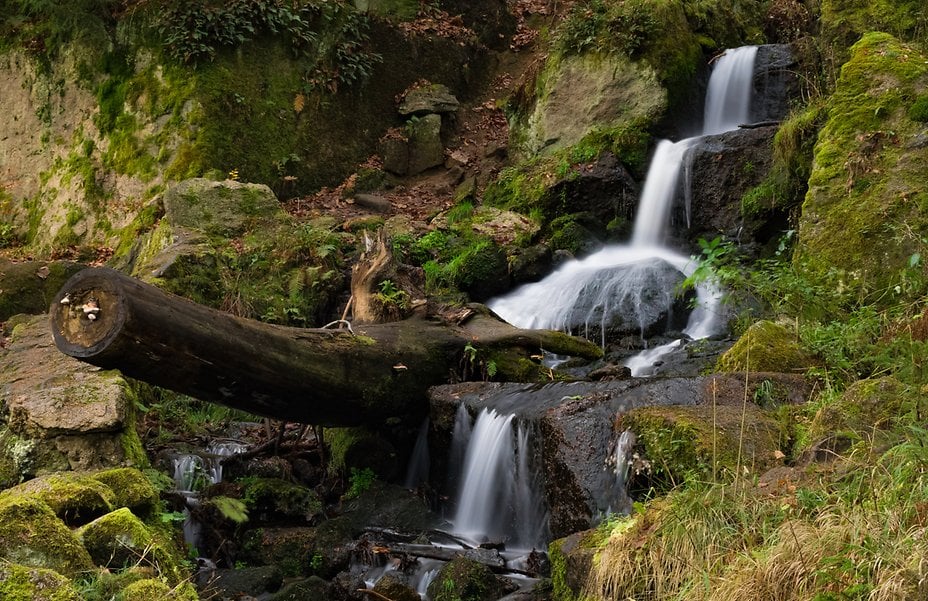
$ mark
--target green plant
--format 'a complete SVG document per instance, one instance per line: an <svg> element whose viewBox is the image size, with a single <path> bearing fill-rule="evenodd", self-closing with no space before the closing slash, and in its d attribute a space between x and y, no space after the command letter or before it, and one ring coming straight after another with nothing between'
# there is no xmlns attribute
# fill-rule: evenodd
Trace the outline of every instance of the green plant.
<svg viewBox="0 0 928 601"><path fill-rule="evenodd" d="M366 468L360 469L352 467L350 471L349 482L348 488L342 498L346 500L357 498L363 493L370 489L376 479L376 473L370 468Z"/></svg>

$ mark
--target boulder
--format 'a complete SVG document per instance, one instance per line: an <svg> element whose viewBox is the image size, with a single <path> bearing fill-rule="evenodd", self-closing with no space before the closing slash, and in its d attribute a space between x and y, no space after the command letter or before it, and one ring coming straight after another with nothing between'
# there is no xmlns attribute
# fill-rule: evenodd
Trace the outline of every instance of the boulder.
<svg viewBox="0 0 928 601"><path fill-rule="evenodd" d="M165 216L171 226L212 234L227 236L236 236L258 225L279 220L285 215L277 198L268 186L261 184L251 184L230 180L218 181L200 178L183 181L167 189L164 195Z"/></svg>
<svg viewBox="0 0 928 601"><path fill-rule="evenodd" d="M10 563L2 563L0 567L0 598L9 601L80 601L81 597L74 587L71 581L53 570L19 565Z"/></svg>
<svg viewBox="0 0 928 601"><path fill-rule="evenodd" d="M782 325L766 320L753 323L731 348L720 357L716 367L718 371L727 372L765 372L802 373L819 362L801 347L795 334Z"/></svg>
<svg viewBox="0 0 928 601"><path fill-rule="evenodd" d="M441 117L436 114L429 114L421 117L414 117L407 123L409 156L407 175L415 175L444 163L444 148L441 138Z"/></svg>
<svg viewBox="0 0 928 601"><path fill-rule="evenodd" d="M814 278L830 278L828 285L850 288L847 294L864 296L874 292L895 300L890 288L899 281L913 254L923 252L922 238L928 237L928 214L921 207L924 197L924 167L928 162L928 148L919 141L924 134L926 124L913 118L912 110L928 86L928 57L916 47L884 33L867 33L851 49L849 61L843 65L833 94L826 100L828 116L815 144L813 167L799 222L794 264L803 273ZM833 274L836 266L842 269L836 282Z"/></svg>
<svg viewBox="0 0 928 601"><path fill-rule="evenodd" d="M398 108L400 115L407 117L414 115L420 117L430 114L452 113L458 110L460 103L447 86L440 84L430 84L422 86L415 87L407 91Z"/></svg>
<svg viewBox="0 0 928 601"><path fill-rule="evenodd" d="M507 584L493 573L490 568L473 560L462 557L458 557L444 565L430 584L427 591L428 598L434 601L456 601L460 599L466 599L470 601L494 601L501 598L507 592Z"/></svg>
<svg viewBox="0 0 928 601"><path fill-rule="evenodd" d="M0 558L7 562L33 568L46 568L70 578L89 571L94 567L91 556L71 530L62 522L46 504L37 499L22 495L4 495L0 500Z"/></svg>
<svg viewBox="0 0 928 601"><path fill-rule="evenodd" d="M231 569L216 569L205 571L207 581L199 588L202 598L227 598L238 599L251 597L256 598L280 590L284 579L283 571L277 566L269 565Z"/></svg>
<svg viewBox="0 0 928 601"><path fill-rule="evenodd" d="M43 502L51 508L60 519L70 526L82 525L113 510L115 502L115 494L109 487L85 474L70 473L64 472L37 477L0 493L0 498L12 495L29 495Z"/></svg>
<svg viewBox="0 0 928 601"><path fill-rule="evenodd" d="M81 470L120 466L126 464L145 465L147 461L134 427L133 410L139 394L117 371L104 371L64 355L55 348L46 316L32 318L14 329L12 341L0 364L0 402L6 409L5 424L0 425L0 444L10 452L0 462L1 471L17 476L14 481L62 469Z"/></svg>
<svg viewBox="0 0 928 601"><path fill-rule="evenodd" d="M4 322L12 316L21 313L37 315L47 313L49 303L63 284L71 275L84 268L83 264L67 261L33 261L15 262L0 258L0 322Z"/></svg>
<svg viewBox="0 0 928 601"><path fill-rule="evenodd" d="M791 102L800 97L800 85L798 64L788 44L767 44L758 47L755 59L750 115L752 122L777 121L784 119L789 112Z"/></svg>
<svg viewBox="0 0 928 601"><path fill-rule="evenodd" d="M593 162L577 164L572 171L555 181L545 192L540 202L543 211L550 220L561 215L587 212L592 214L599 223L607 227L614 239L625 238L631 234L631 225L637 205L639 193L639 187L635 180L618 158L610 152L605 152Z"/></svg>

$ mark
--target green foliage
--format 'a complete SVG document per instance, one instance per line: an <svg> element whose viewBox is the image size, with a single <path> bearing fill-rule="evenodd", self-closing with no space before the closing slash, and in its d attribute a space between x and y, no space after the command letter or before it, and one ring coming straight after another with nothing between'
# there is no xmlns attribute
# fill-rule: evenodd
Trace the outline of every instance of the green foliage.
<svg viewBox="0 0 928 601"><path fill-rule="evenodd" d="M348 487L342 498L346 500L353 499L358 497L365 492L370 489L376 479L376 473L370 468L366 468L360 469L353 467L350 470L349 482Z"/></svg>
<svg viewBox="0 0 928 601"><path fill-rule="evenodd" d="M633 57L637 54L643 44L655 30L656 24L653 11L648 8L646 0L631 0L620 2L607 2L603 0L587 0L573 5L554 35L556 50L564 54L580 54L591 51L603 53L616 52Z"/></svg>
<svg viewBox="0 0 928 601"><path fill-rule="evenodd" d="M10 223L0 222L0 248L8 248L18 246L21 242L16 228Z"/></svg>
<svg viewBox="0 0 928 601"><path fill-rule="evenodd" d="M404 312L409 306L409 294L404 290L397 288L394 282L390 279L381 281L378 287L379 291L374 296L381 304L385 308L389 311Z"/></svg>
<svg viewBox="0 0 928 601"><path fill-rule="evenodd" d="M225 496L217 496L209 499L209 503L218 510L223 517L239 524L246 522L248 519L248 510L246 504L240 500Z"/></svg>
<svg viewBox="0 0 928 601"><path fill-rule="evenodd" d="M912 104L909 109L908 114L909 118L916 121L924 123L928 122L928 95L920 95Z"/></svg>
<svg viewBox="0 0 928 601"><path fill-rule="evenodd" d="M283 36L294 55L307 63L305 78L307 91L320 90L335 92L342 85L348 86L365 80L381 57L365 48L368 38L368 20L348 2L322 2L307 0L292 2L281 0L232 0L218 5L208 0L175 2L160 8L156 17L158 31L169 56L182 63L200 63L213 60L221 49L237 48L266 34Z"/></svg>
<svg viewBox="0 0 928 601"><path fill-rule="evenodd" d="M120 0L76 0L65 2L54 0L8 0L0 4L0 38L13 39L41 58L51 59L65 43L76 41L89 45L108 42L116 23L115 14L121 4Z"/></svg>

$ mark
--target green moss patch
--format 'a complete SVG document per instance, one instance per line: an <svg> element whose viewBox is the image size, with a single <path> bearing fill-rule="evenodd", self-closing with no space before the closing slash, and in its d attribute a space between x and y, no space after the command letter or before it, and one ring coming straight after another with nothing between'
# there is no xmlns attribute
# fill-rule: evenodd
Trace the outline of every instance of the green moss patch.
<svg viewBox="0 0 928 601"><path fill-rule="evenodd" d="M5 494L0 497L0 558L10 562L30 567L51 569L67 577L71 577L91 569L93 564L90 556L68 527L59 520L51 508L40 500L21 495Z"/></svg>
<svg viewBox="0 0 928 601"><path fill-rule="evenodd" d="M718 371L727 372L743 371L756 372L803 372L816 365L816 360L802 349L795 334L783 326L769 321L760 321L753 324L739 339L734 346L720 357L716 366Z"/></svg>
<svg viewBox="0 0 928 601"><path fill-rule="evenodd" d="M73 526L85 523L112 510L115 502L115 494L109 486L86 475L74 473L60 473L37 478L0 493L0 498L19 495L29 495L43 502L51 508L60 519Z"/></svg>
<svg viewBox="0 0 928 601"><path fill-rule="evenodd" d="M923 125L909 118L910 107L928 86L928 66L925 55L916 48L884 33L870 33L852 47L850 59L842 68L835 92L827 102L828 117L815 145L813 168L799 226L799 242L794 264L814 274L822 274L837 268L843 274L840 285L864 292L881 290L897 282L913 254L923 250L922 238L928 236L928 187L924 167L928 160L928 148L916 141L923 132Z"/></svg>
<svg viewBox="0 0 928 601"><path fill-rule="evenodd" d="M6 601L80 601L81 597L68 579L52 570L12 564L0 564L0 597Z"/></svg>

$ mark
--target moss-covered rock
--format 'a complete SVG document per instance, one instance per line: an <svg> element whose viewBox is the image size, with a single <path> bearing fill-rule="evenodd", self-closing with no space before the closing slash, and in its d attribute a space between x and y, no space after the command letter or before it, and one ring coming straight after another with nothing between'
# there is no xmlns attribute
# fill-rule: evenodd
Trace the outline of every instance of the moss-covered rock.
<svg viewBox="0 0 928 601"><path fill-rule="evenodd" d="M38 499L20 495L5 495L0 500L0 558L12 563L30 567L51 569L67 577L73 577L92 568L93 564L90 555L67 526L57 518L52 509Z"/></svg>
<svg viewBox="0 0 928 601"><path fill-rule="evenodd" d="M782 325L769 321L760 321L751 325L748 329L730 349L719 358L716 369L723 372L745 371L754 372L802 372L816 365L815 359L802 349L797 340L795 334Z"/></svg>
<svg viewBox="0 0 928 601"><path fill-rule="evenodd" d="M80 601L81 597L75 589L71 581L53 570L25 566L8 563L0 565L0 597L6 601Z"/></svg>
<svg viewBox="0 0 928 601"><path fill-rule="evenodd" d="M164 204L167 221L174 227L230 237L239 235L247 230L282 220L285 215L275 195L266 185L241 183L233 180L216 181L200 178L183 181L168 188L164 195Z"/></svg>
<svg viewBox="0 0 928 601"><path fill-rule="evenodd" d="M842 275L839 285L864 292L882 290L895 284L908 265L910 256L925 249L922 240L928 234L928 189L925 184L925 165L928 161L928 145L924 144L924 126L909 116L909 109L928 85L928 59L918 48L883 33L868 33L852 47L850 59L843 65L834 93L827 101L828 117L815 145L813 167L799 225L799 241L794 258L795 265L813 276L837 269Z"/></svg>
<svg viewBox="0 0 928 601"><path fill-rule="evenodd" d="M585 586L595 560L596 552L603 542L604 531L600 529L595 529L575 533L563 538L552 541L548 547L548 557L551 565L552 599L556 601L582 601Z"/></svg>
<svg viewBox="0 0 928 601"><path fill-rule="evenodd" d="M896 424L905 422L913 416L919 414L919 407L922 402L917 392L892 377L859 380L852 384L838 397L826 400L815 414L799 444L804 447L800 451L810 451L818 460L833 460L838 454L846 452L855 442L863 441L878 448L897 438L892 429Z"/></svg>
<svg viewBox="0 0 928 601"><path fill-rule="evenodd" d="M148 566L174 586L182 582L188 577L180 567L179 558L176 551L156 533L147 526L127 508L120 508L93 521L77 530L77 535L96 564L118 570L135 566Z"/></svg>
<svg viewBox="0 0 928 601"><path fill-rule="evenodd" d="M311 573L314 557L317 547L316 528L302 527L290 527L288 528L259 528L246 531L242 536L241 559L253 565L274 565L279 567L287 577L291 577ZM317 561L322 562L322 554ZM336 573L325 571L327 575Z"/></svg>
<svg viewBox="0 0 928 601"><path fill-rule="evenodd" d="M501 598L506 591L505 585L487 566L466 558L458 557L444 565L428 588L428 597L434 601L490 601Z"/></svg>
<svg viewBox="0 0 928 601"><path fill-rule="evenodd" d="M131 468L116 468L93 473L89 477L106 485L114 493L113 508L125 507L130 509L137 515L144 516L156 507L159 500L159 493L146 475L137 469Z"/></svg>
<svg viewBox="0 0 928 601"><path fill-rule="evenodd" d="M254 522L275 521L282 519L312 521L322 513L323 503L318 493L304 486L276 478L261 478L249 477L238 481L243 487L242 496L249 513L249 519Z"/></svg>
<svg viewBox="0 0 928 601"><path fill-rule="evenodd" d="M784 455L780 448L782 436L780 424L750 401L740 404L727 404L715 406L686 406L644 407L631 410L619 419L620 427L636 433L641 455L649 461L652 472L647 483L661 490L667 490L692 478L701 481L710 481L717 477L727 478L747 473L761 474L770 468L780 464Z"/></svg>
<svg viewBox="0 0 928 601"><path fill-rule="evenodd" d="M51 508L60 519L70 526L74 526L86 523L113 510L116 498L115 494L109 486L85 474L71 473L60 473L47 475L30 480L0 493L0 499L12 496L31 496L43 502Z"/></svg>
<svg viewBox="0 0 928 601"><path fill-rule="evenodd" d="M20 313L37 314L44 314L48 312L49 304L66 280L72 275L86 266L81 264L67 261L31 261L16 263L0 259L0 322L6 321L12 316Z"/></svg>
<svg viewBox="0 0 928 601"><path fill-rule="evenodd" d="M345 474L349 474L352 469L359 470L370 469L378 476L386 480L397 475L399 467L397 452L393 445L381 435L363 427L333 428L326 430L326 441L329 446L329 460L331 466Z"/></svg>
<svg viewBox="0 0 928 601"><path fill-rule="evenodd" d="M187 582L172 586L163 580L148 578L135 581L122 590L117 597L117 601L131 601L143 599L147 601L197 601L199 598L193 585Z"/></svg>
<svg viewBox="0 0 928 601"><path fill-rule="evenodd" d="M655 71L647 65L633 62L620 55L598 56L568 56L560 61L552 61L539 78L538 100L524 122L514 121L510 139L516 148L529 155L537 153L543 149L548 152L571 146L581 141L594 127L608 129L645 119L652 120L660 116L666 107L666 92L661 86Z"/></svg>
<svg viewBox="0 0 928 601"><path fill-rule="evenodd" d="M823 33L840 54L863 34L875 31L887 32L904 40L911 40L916 36L923 33L924 5L918 0L821 0L820 21Z"/></svg>

